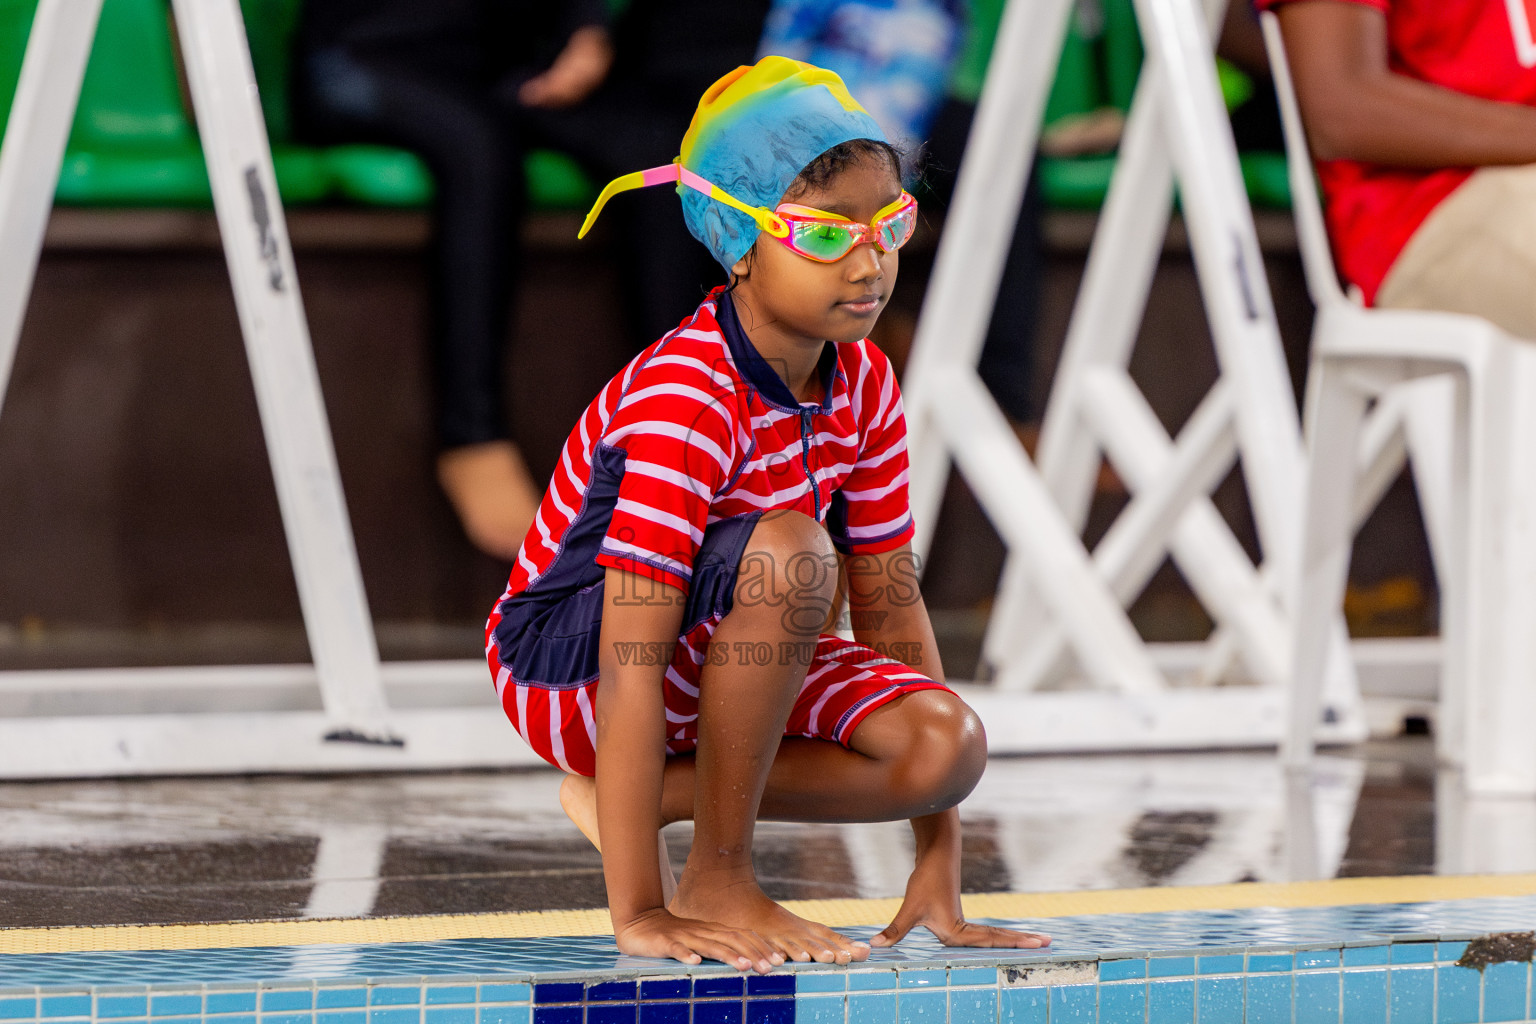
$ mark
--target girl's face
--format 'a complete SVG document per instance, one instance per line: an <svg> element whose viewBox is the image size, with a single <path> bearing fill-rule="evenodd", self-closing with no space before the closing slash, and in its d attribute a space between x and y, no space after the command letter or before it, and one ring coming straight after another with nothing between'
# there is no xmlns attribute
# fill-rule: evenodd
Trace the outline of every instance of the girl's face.
<svg viewBox="0 0 1536 1024"><path fill-rule="evenodd" d="M749 326L770 326L799 342L850 342L866 338L887 302L897 278L898 252L882 253L871 240L858 245L837 262L823 263L800 256L770 237L760 236L753 250L732 268L738 280L736 292L748 307L744 319ZM884 158L865 156L844 167L824 188L814 188L795 195L789 201L866 223L901 195L902 185Z"/></svg>

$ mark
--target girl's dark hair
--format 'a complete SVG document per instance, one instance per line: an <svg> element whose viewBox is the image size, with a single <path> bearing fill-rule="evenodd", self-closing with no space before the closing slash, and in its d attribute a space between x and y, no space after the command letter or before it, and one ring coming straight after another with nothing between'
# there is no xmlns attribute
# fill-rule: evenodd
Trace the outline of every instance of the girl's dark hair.
<svg viewBox="0 0 1536 1024"><path fill-rule="evenodd" d="M860 138L841 143L822 153L805 166L786 190L785 199L791 199L812 190L824 188L843 170L865 159L884 160L893 174L900 180L902 176L902 156L894 147L883 141Z"/></svg>

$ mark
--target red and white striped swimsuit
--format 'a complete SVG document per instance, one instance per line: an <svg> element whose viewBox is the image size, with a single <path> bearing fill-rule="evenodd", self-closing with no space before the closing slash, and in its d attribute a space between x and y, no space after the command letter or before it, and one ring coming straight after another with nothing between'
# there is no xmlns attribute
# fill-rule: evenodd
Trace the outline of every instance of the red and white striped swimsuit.
<svg viewBox="0 0 1536 1024"><path fill-rule="evenodd" d="M698 678L735 577L741 547L759 515L767 510L797 510L825 525L838 550L846 554L880 553L905 545L912 537L904 416L894 374L884 354L868 341L826 345L820 367L822 404L802 404L748 340L723 289L716 289L684 324L641 352L591 403L569 436L541 506L485 630L488 663L505 712L537 754L561 769L591 776L594 770L597 645L605 571L610 565L672 585L690 595L682 633L664 676L668 752L688 753L696 743ZM941 685L861 644L822 634L785 732L844 743L867 713L907 692Z"/></svg>

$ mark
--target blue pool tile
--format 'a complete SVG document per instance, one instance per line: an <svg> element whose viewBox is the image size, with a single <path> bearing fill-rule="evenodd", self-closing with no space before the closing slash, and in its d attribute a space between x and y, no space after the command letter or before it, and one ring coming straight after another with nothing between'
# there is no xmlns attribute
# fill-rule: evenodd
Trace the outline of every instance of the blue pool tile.
<svg viewBox="0 0 1536 1024"><path fill-rule="evenodd" d="M747 1024L795 1024L796 1011L794 999L789 998L749 998L746 1004Z"/></svg>
<svg viewBox="0 0 1536 1024"><path fill-rule="evenodd" d="M1147 973L1147 961L1143 959L1104 960L1099 963L1099 979L1101 983L1145 978Z"/></svg>
<svg viewBox="0 0 1536 1024"><path fill-rule="evenodd" d="M533 1024L582 1024L583 1014L581 1006L535 1006L533 1012Z"/></svg>
<svg viewBox="0 0 1536 1024"><path fill-rule="evenodd" d="M1050 987L1050 1024L1096 1024L1096 999L1098 985L1066 985Z"/></svg>
<svg viewBox="0 0 1536 1024"><path fill-rule="evenodd" d="M897 1017L897 998L894 992L885 993L851 992L848 996L848 1024L890 1024Z"/></svg>
<svg viewBox="0 0 1536 1024"><path fill-rule="evenodd" d="M100 995L96 1000L95 1016L99 1019L130 1018L145 1018L148 1013L148 999L146 995L123 996Z"/></svg>
<svg viewBox="0 0 1536 1024"><path fill-rule="evenodd" d="M1337 948L1300 950L1295 953L1295 969L1299 971L1307 969L1328 968L1338 968L1341 964L1341 950Z"/></svg>
<svg viewBox="0 0 1536 1024"><path fill-rule="evenodd" d="M1343 951L1343 965L1347 967L1384 965L1388 963L1390 947L1385 943L1379 944L1345 947Z"/></svg>
<svg viewBox="0 0 1536 1024"><path fill-rule="evenodd" d="M795 973L782 973L759 976L754 975L747 978L747 997L765 995L780 995L793 996L797 990Z"/></svg>
<svg viewBox="0 0 1536 1024"><path fill-rule="evenodd" d="M795 998L795 1024L844 1024L845 1016L845 997L841 995L833 996L802 996ZM641 1024L651 1024L643 1020ZM686 1019L680 1024L686 1024Z"/></svg>
<svg viewBox="0 0 1536 1024"><path fill-rule="evenodd" d="M584 990L583 984L578 983L543 983L534 985L533 1002L537 1004L578 1003L582 1001Z"/></svg>
<svg viewBox="0 0 1536 1024"><path fill-rule="evenodd" d="M257 1024L257 1017L254 1014L250 1015L238 1015L220 1016L212 1018L204 1018L205 1021L216 1022L216 1024Z"/></svg>
<svg viewBox="0 0 1536 1024"><path fill-rule="evenodd" d="M1042 987L1026 987L1024 988L1007 988L1000 991L1001 1009L1001 1024L1047 1024L1049 1005L1049 990Z"/></svg>
<svg viewBox="0 0 1536 1024"><path fill-rule="evenodd" d="M1436 958L1443 963L1454 963L1460 960L1466 950L1467 942L1463 941L1444 941L1436 944Z"/></svg>
<svg viewBox="0 0 1536 1024"><path fill-rule="evenodd" d="M941 988L936 990L903 991L899 997L897 1018L898 1024L945 1024L948 1012L948 993Z"/></svg>
<svg viewBox="0 0 1536 1024"><path fill-rule="evenodd" d="M273 1014L263 1013L260 1018L262 1024L314 1024L314 1019L312 1011L303 1011L301 1012L288 1012ZM400 1022L386 1022L380 1021L373 1024L400 1024Z"/></svg>
<svg viewBox="0 0 1536 1024"><path fill-rule="evenodd" d="M1435 1005L1434 992L1435 984L1434 967L1405 967L1391 970L1389 982L1390 1002L1389 1018L1393 1024L1433 1024Z"/></svg>
<svg viewBox="0 0 1536 1024"><path fill-rule="evenodd" d="M81 1017L89 1017L91 1013L91 996L84 994L74 995L42 996L39 1017L44 1018ZM250 1008L254 1009L254 1001Z"/></svg>
<svg viewBox="0 0 1536 1024"><path fill-rule="evenodd" d="M28 997L12 998L0 998L0 1020L30 1019L37 1017L38 1003L36 997ZM200 1009L200 998L198 1001Z"/></svg>
<svg viewBox="0 0 1536 1024"><path fill-rule="evenodd" d="M1203 1024L1243 1024L1243 978L1209 978L1203 977L1197 981L1197 1019Z"/></svg>
<svg viewBox="0 0 1536 1024"><path fill-rule="evenodd" d="M1292 976L1288 974L1263 976L1250 976L1245 979L1245 1024L1292 1024Z"/></svg>
<svg viewBox="0 0 1536 1024"><path fill-rule="evenodd" d="M742 1024L743 1016L743 1003L739 1000L709 1000L694 1002L693 1007L693 1024ZM890 1024L888 1018L881 1024Z"/></svg>
<svg viewBox="0 0 1536 1024"><path fill-rule="evenodd" d="M967 988L959 989L952 988L949 992L949 1024L996 1024L998 1015L996 989Z"/></svg>
<svg viewBox="0 0 1536 1024"><path fill-rule="evenodd" d="M627 1003L589 1003L586 1009L586 1024L636 1024L639 1003L634 1002Z"/></svg>
<svg viewBox="0 0 1536 1024"><path fill-rule="evenodd" d="M1195 984L1193 980L1153 981L1148 984L1148 1024L1192 1024L1195 1018Z"/></svg>
<svg viewBox="0 0 1536 1024"><path fill-rule="evenodd" d="M588 986L585 990L585 997L588 1002L633 1001L637 1000L638 986L634 980L604 982Z"/></svg>
<svg viewBox="0 0 1536 1024"><path fill-rule="evenodd" d="M307 987L302 989L264 989L260 994L260 1009L263 1014L272 1013L283 1013L314 1009L314 992Z"/></svg>
<svg viewBox="0 0 1536 1024"><path fill-rule="evenodd" d="M689 1004L676 1002L656 1002L640 1004L640 1024L689 1024Z"/></svg>
<svg viewBox="0 0 1536 1024"><path fill-rule="evenodd" d="M527 1003L513 1004L482 1004L478 1009L478 1024L530 1024L530 1007Z"/></svg>
<svg viewBox="0 0 1536 1024"><path fill-rule="evenodd" d="M484 1003L526 1003L530 1001L531 995L531 987L527 984L506 984L492 983L479 985L479 1002Z"/></svg>
<svg viewBox="0 0 1536 1024"><path fill-rule="evenodd" d="M365 1010L352 1009L340 1010L318 1011L315 1016L316 1024L367 1024L367 1014ZM469 1024L474 1024L473 1012L471 1009Z"/></svg>
<svg viewBox="0 0 1536 1024"><path fill-rule="evenodd" d="M897 972L893 970L861 970L847 972L848 988L850 992L889 989L894 989L897 984Z"/></svg>
<svg viewBox="0 0 1536 1024"><path fill-rule="evenodd" d="M170 993L154 995L151 1001L150 1015L156 1017L192 1015L200 1015L202 1011L202 997L200 993Z"/></svg>
<svg viewBox="0 0 1536 1024"><path fill-rule="evenodd" d="M1438 976L1436 1004L1437 1008L1437 1024L1474 1024L1480 1017L1480 973L1476 969L1453 966L1443 966L1436 969Z"/></svg>
<svg viewBox="0 0 1536 1024"><path fill-rule="evenodd" d="M1144 981L1100 984L1098 1024L1145 1024L1147 1010L1147 987Z"/></svg>
<svg viewBox="0 0 1536 1024"><path fill-rule="evenodd" d="M1242 953L1237 954L1203 955L1198 958L1198 973L1202 975L1215 974L1240 974L1244 972L1245 966L1245 958Z"/></svg>
<svg viewBox="0 0 1536 1024"><path fill-rule="evenodd" d="M1390 954L1390 962L1394 964L1419 963L1428 963L1434 960L1437 944L1429 942L1398 942L1391 945Z"/></svg>
<svg viewBox="0 0 1536 1024"><path fill-rule="evenodd" d="M420 1004L422 998L422 992L420 987L412 986L375 986L370 993L370 1006L399 1006Z"/></svg>
<svg viewBox="0 0 1536 1024"><path fill-rule="evenodd" d="M476 988L472 985L448 986L441 985L429 987L426 991L425 1002L429 1005L446 1005L474 1004L477 1000Z"/></svg>
<svg viewBox="0 0 1536 1024"><path fill-rule="evenodd" d="M1295 1024L1340 1024L1340 973L1335 971L1300 972L1295 976L1293 1013Z"/></svg>
<svg viewBox="0 0 1536 1024"><path fill-rule="evenodd" d="M1483 1020L1490 1022L1516 1021L1526 1018L1527 984L1530 968L1528 964L1521 962L1506 962L1487 965L1483 975Z"/></svg>
<svg viewBox="0 0 1536 1024"><path fill-rule="evenodd" d="M950 987L981 986L996 986L998 979L998 973L995 967L966 968L952 967L949 971L948 983Z"/></svg>
<svg viewBox="0 0 1536 1024"><path fill-rule="evenodd" d="M1342 1019L1352 1024L1386 1024L1388 999L1388 973L1384 970L1344 972L1342 986Z"/></svg>
<svg viewBox="0 0 1536 1024"><path fill-rule="evenodd" d="M401 1006L388 1005L371 1007L368 1011L368 1018L369 1024L420 1024L422 1012L420 1006ZM269 1024L265 1017L262 1024Z"/></svg>
<svg viewBox="0 0 1536 1024"><path fill-rule="evenodd" d="M693 995L695 999L714 998L742 998L745 988L744 978L739 975L724 976L700 977L693 980Z"/></svg>
<svg viewBox="0 0 1536 1024"><path fill-rule="evenodd" d="M846 974L843 970L797 972L794 976L798 995L813 993L845 992L847 985Z"/></svg>
<svg viewBox="0 0 1536 1024"><path fill-rule="evenodd" d="M676 1000L689 998L691 991L691 980L686 977L682 978L641 979L641 998L645 1000Z"/></svg>
<svg viewBox="0 0 1536 1024"><path fill-rule="evenodd" d="M1288 973L1294 970L1294 956L1290 953L1260 953L1248 955L1248 960L1247 972L1252 973L1263 973L1284 972Z"/></svg>
<svg viewBox="0 0 1536 1024"><path fill-rule="evenodd" d="M897 974L902 988L942 988L949 984L949 972L941 968L934 971L902 971Z"/></svg>
<svg viewBox="0 0 1536 1024"><path fill-rule="evenodd" d="M1191 956L1154 956L1147 961L1147 978L1186 978L1195 973L1195 958Z"/></svg>

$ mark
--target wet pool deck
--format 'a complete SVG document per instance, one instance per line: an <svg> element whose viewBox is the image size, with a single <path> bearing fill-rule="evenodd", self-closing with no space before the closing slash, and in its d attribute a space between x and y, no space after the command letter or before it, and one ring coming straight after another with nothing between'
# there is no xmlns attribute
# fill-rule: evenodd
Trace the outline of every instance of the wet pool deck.
<svg viewBox="0 0 1536 1024"><path fill-rule="evenodd" d="M1435 773L1426 742L1406 739L1326 758L1306 786L1288 785L1271 755L1258 753L998 759L961 812L967 827L964 879L968 914L1051 932L1054 946L1034 951L945 950L923 932L853 968L795 967L745 979L718 965L697 968L621 956L607 934L598 857L557 811L554 773L0 784L0 1021L94 1024L1056 1024L1063 1022L1452 1022L1531 1018L1530 943L1519 935L1536 927L1536 834L1527 802L1467 807ZM893 913L911 857L903 826L762 825L758 868L771 895L857 936L871 935ZM675 860L686 854L688 832L669 836Z"/></svg>

